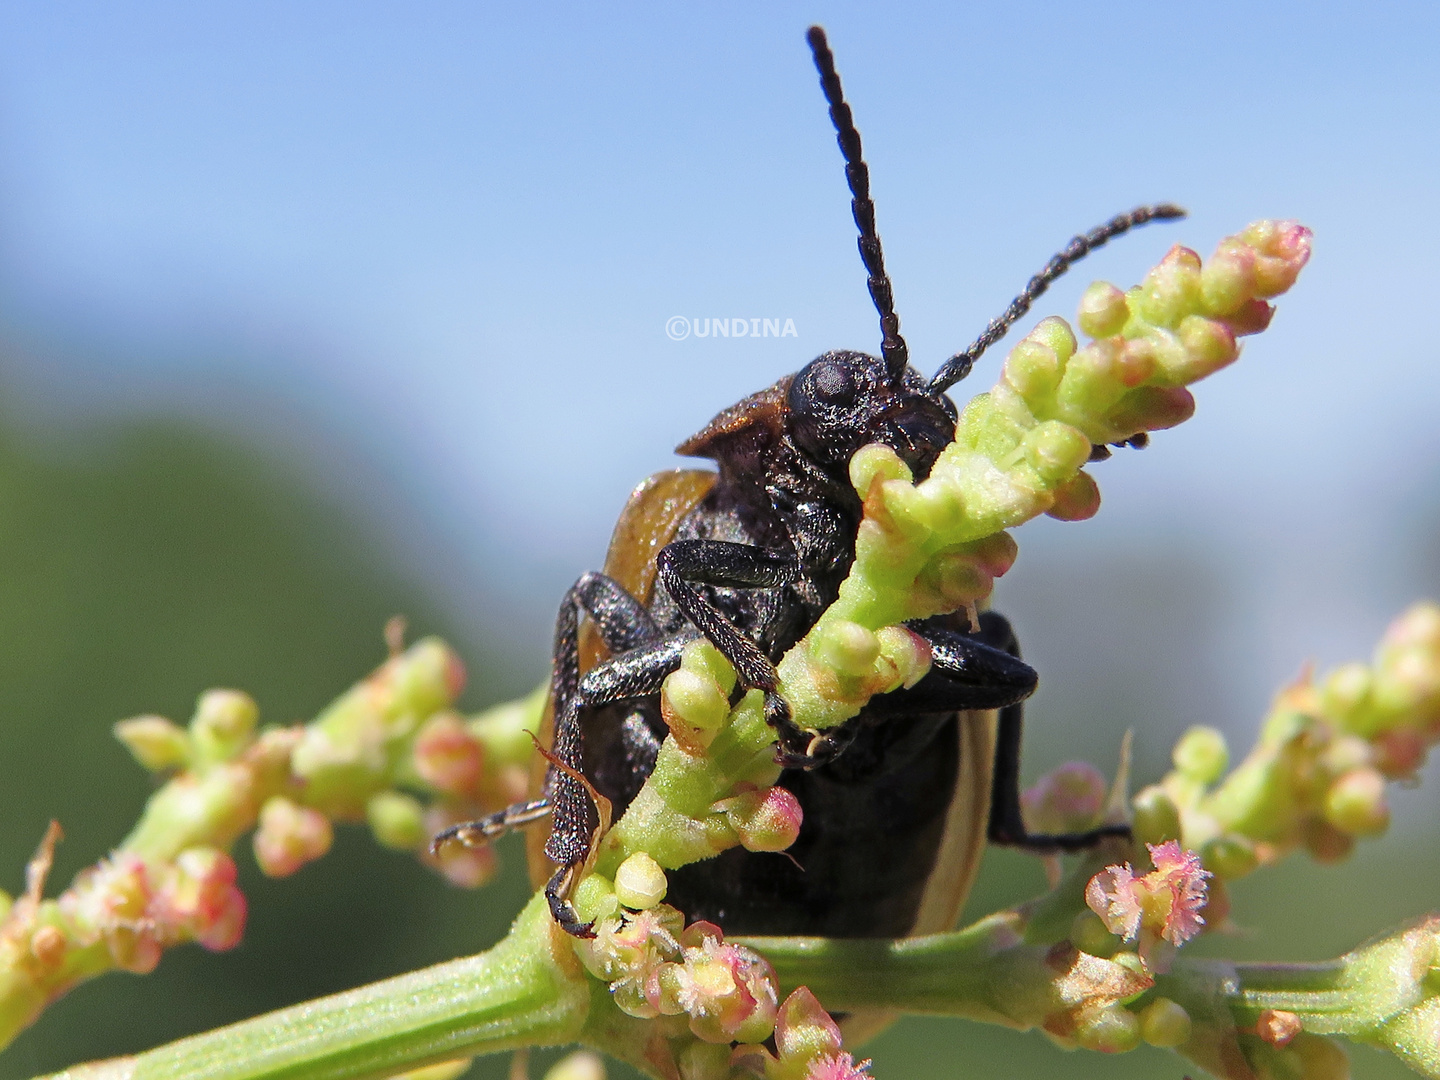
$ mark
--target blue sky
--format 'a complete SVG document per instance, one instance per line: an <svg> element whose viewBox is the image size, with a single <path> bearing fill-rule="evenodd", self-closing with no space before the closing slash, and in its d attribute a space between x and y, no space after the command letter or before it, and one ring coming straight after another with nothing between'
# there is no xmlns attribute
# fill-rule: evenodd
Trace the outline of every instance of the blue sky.
<svg viewBox="0 0 1440 1080"><path fill-rule="evenodd" d="M1440 523L1440 348L1435 334L1440 8L1424 4L1131 4L626 6L609 10L445 3L9 3L0 12L0 368L13 409L43 420L58 411L197 414L303 455L348 499L377 506L398 545L460 612L477 581L533 606L597 562L624 494L715 412L831 347L876 348L877 334L857 257L840 163L802 35L811 20L826 24L864 140L899 312L917 364L928 370L968 342L1067 237L1141 201L1176 200L1193 211L1188 223L1153 227L1090 260L1036 309L1067 314L1092 276L1128 285L1176 240L1202 251L1255 217L1298 217L1316 230L1315 259L1269 331L1200 392L1196 421L1098 469L1107 506L1091 524L1026 528L1017 573L1055 547L1180 546L1212 552L1236 584L1234 649L1255 704L1306 655L1335 660L1366 650L1386 619L1415 594L1440 589L1415 554ZM670 341L664 327L670 316L794 319L795 337ZM523 631L543 643L551 610L544 604ZM1002 349L956 395L993 380Z"/></svg>

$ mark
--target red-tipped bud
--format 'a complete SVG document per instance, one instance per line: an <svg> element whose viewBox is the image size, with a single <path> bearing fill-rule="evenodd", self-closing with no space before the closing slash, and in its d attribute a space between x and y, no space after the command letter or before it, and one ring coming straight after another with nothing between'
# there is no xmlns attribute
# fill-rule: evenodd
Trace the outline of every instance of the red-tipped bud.
<svg viewBox="0 0 1440 1080"><path fill-rule="evenodd" d="M413 753L415 770L424 781L440 792L460 798L474 797L481 780L484 766L483 747L455 714L446 712L432 717L422 726L416 737Z"/></svg>
<svg viewBox="0 0 1440 1080"><path fill-rule="evenodd" d="M714 805L713 809L722 812L746 849L758 852L775 852L787 850L798 836L803 820L803 812L797 798L787 788L773 787L743 791Z"/></svg>
<svg viewBox="0 0 1440 1080"><path fill-rule="evenodd" d="M267 800L260 812L258 827L253 839L253 848L258 865L268 877L284 877L294 873L307 863L319 858L329 850L333 839L333 831L329 819L317 810L301 806L280 795Z"/></svg>
<svg viewBox="0 0 1440 1080"><path fill-rule="evenodd" d="M246 919L246 902L236 885L236 866L228 854L213 848L198 847L186 849L178 855L159 892L158 903L167 939L180 940L192 938L211 951L224 951L240 943Z"/></svg>

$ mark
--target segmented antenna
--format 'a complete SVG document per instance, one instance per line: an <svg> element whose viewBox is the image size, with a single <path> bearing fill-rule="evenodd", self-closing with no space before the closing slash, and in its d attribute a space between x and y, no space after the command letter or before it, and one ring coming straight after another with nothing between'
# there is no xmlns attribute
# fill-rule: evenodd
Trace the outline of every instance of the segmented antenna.
<svg viewBox="0 0 1440 1080"><path fill-rule="evenodd" d="M983 333L965 350L953 356L943 364L928 386L931 392L941 392L967 376L976 360L1006 333L1011 326L1025 315L1036 300L1076 262L1091 252L1132 229L1152 221L1177 219L1187 216L1184 210L1170 203L1139 207L1129 213L1117 215L1106 223L1084 234L1075 236L1065 248L1053 257L1039 273L1034 276L1001 316L991 321Z"/></svg>
<svg viewBox="0 0 1440 1080"><path fill-rule="evenodd" d="M868 288L880 318L882 333L882 353L891 382L898 383L908 364L908 349L899 331L899 320L894 310L892 286L884 268L882 248L876 229L874 204L870 197L868 169L862 157L861 137L854 125L851 110L844 100L841 84L824 31L817 25L807 31L807 39L813 54L845 164L847 181L852 194L852 212L860 233L858 247L868 275Z"/></svg>

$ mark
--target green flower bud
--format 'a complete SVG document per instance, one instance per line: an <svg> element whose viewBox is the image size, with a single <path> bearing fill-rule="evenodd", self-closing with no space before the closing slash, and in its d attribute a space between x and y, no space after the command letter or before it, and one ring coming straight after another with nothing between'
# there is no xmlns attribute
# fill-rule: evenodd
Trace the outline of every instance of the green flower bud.
<svg viewBox="0 0 1440 1080"><path fill-rule="evenodd" d="M702 1041L695 1041L688 1044L677 1056L676 1062L681 1080L727 1080L730 1076L730 1064L731 1048L728 1043L713 1043Z"/></svg>
<svg viewBox="0 0 1440 1080"><path fill-rule="evenodd" d="M1228 751L1223 734L1211 727L1196 726L1189 729L1177 744L1172 755L1176 769L1186 777L1207 786L1216 782L1223 776L1228 765Z"/></svg>
<svg viewBox="0 0 1440 1080"><path fill-rule="evenodd" d="M1192 1027L1191 1018L1183 1007L1169 998L1158 997L1145 1006L1139 1015L1140 1036L1148 1044L1164 1048L1173 1048L1184 1044L1189 1040Z"/></svg>
<svg viewBox="0 0 1440 1080"><path fill-rule="evenodd" d="M1052 419L1041 423L1026 435L1023 443L1027 459L1046 482L1053 483L1068 479L1088 460L1092 444L1082 432L1071 426Z"/></svg>
<svg viewBox="0 0 1440 1080"><path fill-rule="evenodd" d="M619 903L613 882L601 874L591 873L581 880L575 889L572 901L575 909L582 919L589 921L595 921L615 913L618 909Z"/></svg>
<svg viewBox="0 0 1440 1080"><path fill-rule="evenodd" d="M848 468L851 483L862 499L868 496L871 487L876 478L883 480L902 480L909 484L914 477L910 469L892 448L881 444L869 444L852 455Z"/></svg>
<svg viewBox="0 0 1440 1080"><path fill-rule="evenodd" d="M1129 306L1124 292L1110 283L1097 281L1091 284L1082 296L1077 317L1077 321L1082 331L1093 338L1102 339L1118 335L1124 328L1130 316Z"/></svg>
<svg viewBox="0 0 1440 1080"><path fill-rule="evenodd" d="M1075 1038L1082 1047L1106 1053L1119 1053L1133 1050L1139 1045L1141 1037L1139 1018L1123 1006L1112 1005L1091 1011L1083 1015L1075 1031Z"/></svg>
<svg viewBox="0 0 1440 1080"><path fill-rule="evenodd" d="M1180 839L1182 835L1180 811L1175 802L1165 790L1157 785L1151 785L1138 792L1132 800L1133 826L1135 838L1138 842L1157 845L1167 840Z"/></svg>
<svg viewBox="0 0 1440 1080"><path fill-rule="evenodd" d="M1120 948L1122 943L1120 938L1109 930L1099 915L1087 908L1076 915L1072 923L1069 939L1074 946L1083 952L1104 958L1111 958Z"/></svg>
<svg viewBox="0 0 1440 1080"><path fill-rule="evenodd" d="M148 715L120 721L113 728L116 738L123 743L137 761L149 771L158 772L183 766L188 762L190 751L189 737L184 729L164 717Z"/></svg>
<svg viewBox="0 0 1440 1080"><path fill-rule="evenodd" d="M231 760L247 747L252 738L258 721L258 708L251 697L239 690L209 690L199 698L195 714L190 724L190 738L199 762L207 764Z"/></svg>
<svg viewBox="0 0 1440 1080"><path fill-rule="evenodd" d="M1252 872L1259 864L1253 843L1246 837L1235 833L1226 833L1212 839L1202 845L1200 851L1205 867L1223 880L1235 880Z"/></svg>
<svg viewBox="0 0 1440 1080"><path fill-rule="evenodd" d="M853 676L864 676L872 673L880 653L880 643L875 633L857 623L841 619L827 621L816 629L811 646L813 656L839 674Z"/></svg>
<svg viewBox="0 0 1440 1080"><path fill-rule="evenodd" d="M1338 829L1352 836L1374 836L1383 833L1389 825L1390 813L1386 800L1384 779L1378 771L1372 768L1358 768L1346 773L1331 785L1325 796L1324 812L1327 820Z"/></svg>
<svg viewBox="0 0 1440 1080"><path fill-rule="evenodd" d="M625 859L616 872L614 882L615 894L621 904L629 908L643 910L655 907L664 899L668 886L664 870L651 856L643 852L638 852Z"/></svg>
<svg viewBox="0 0 1440 1080"><path fill-rule="evenodd" d="M1203 303L1201 280L1201 261L1196 252L1176 244L1146 277L1143 283L1129 297L1130 306L1137 316L1152 326L1169 329L1176 327L1185 316L1199 310Z"/></svg>
<svg viewBox="0 0 1440 1080"><path fill-rule="evenodd" d="M415 850L421 848L429 839L423 823L424 809L418 800L407 794L393 790L379 793L370 799L366 808L367 821L377 841L384 846L399 850Z"/></svg>

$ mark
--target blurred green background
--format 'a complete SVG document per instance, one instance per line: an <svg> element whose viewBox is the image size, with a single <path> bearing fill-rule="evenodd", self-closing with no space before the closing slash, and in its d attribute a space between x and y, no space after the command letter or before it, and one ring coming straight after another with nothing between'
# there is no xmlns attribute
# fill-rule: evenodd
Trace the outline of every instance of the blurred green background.
<svg viewBox="0 0 1440 1080"><path fill-rule="evenodd" d="M74 421L0 426L0 856L0 884L18 890L24 863L52 815L66 828L51 888L103 855L133 823L152 784L108 733L113 720L147 710L185 719L197 693L209 686L243 686L274 722L308 717L383 657L381 627L393 613L408 615L412 632L446 634L465 657L471 676L465 704L474 708L522 691L543 675L545 656L509 654L502 625L467 637L446 621L425 585L369 536L366 520L329 496L307 470L280 456L189 424L140 418L123 424ZM525 893L517 851L509 844L504 879L477 894L452 889L408 858L379 850L361 829L341 829L333 854L285 882L263 879L244 844L237 854L252 916L243 946L219 956L191 947L176 950L147 978L117 973L85 985L52 1008L0 1058L0 1079L16 1080L86 1059L125 1053L246 1016L483 948L499 936ZM1217 719L1229 666L1225 564L1216 552L1130 545L1099 551L1062 547L1054 530L1037 525L1026 571L1003 583L1000 600L1021 628L1044 683L1030 716L1028 776L1075 755L1109 768L1124 728L1137 728L1137 776L1154 777L1174 736L1190 723ZM1341 867L1320 868L1298 859L1236 888L1236 917L1249 933L1196 946L1212 954L1302 960L1334 955L1371 934L1439 904L1435 792L1399 791L1397 829ZM1064 1053L1038 1037L948 1020L907 1019L869 1047L878 1077L1031 1077L1046 1069L1072 1077L1180 1077L1187 1069L1167 1053L1145 1049L1117 1058ZM978 915L1043 887L1039 863L1008 852L991 852L970 912ZM1358 1076L1407 1076L1379 1053L1356 1053ZM473 1075L502 1076L505 1061L478 1064Z"/></svg>

